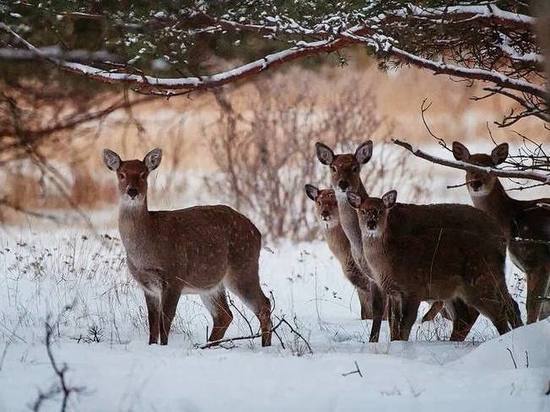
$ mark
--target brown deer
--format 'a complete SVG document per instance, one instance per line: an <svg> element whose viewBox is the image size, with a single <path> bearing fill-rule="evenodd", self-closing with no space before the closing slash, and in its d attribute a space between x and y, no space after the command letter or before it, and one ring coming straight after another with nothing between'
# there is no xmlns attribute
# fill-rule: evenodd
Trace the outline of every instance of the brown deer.
<svg viewBox="0 0 550 412"><path fill-rule="evenodd" d="M270 301L261 290L258 273L261 244L261 234L249 219L227 206L201 206L169 211L149 211L147 204L147 180L149 173L159 166L162 156L161 149L154 149L141 160L123 160L114 152L105 148L103 155L104 162L109 169L116 172L120 194L119 217L119 230L127 255L127 263L130 273L144 291L149 323L149 344L157 344L160 334L160 345L166 345L180 295L184 293L198 294L213 318L213 327L208 341L220 340L233 319L226 297L226 288L237 295L253 311L260 321L262 346L270 346L271 339Z"/></svg>
<svg viewBox="0 0 550 412"><path fill-rule="evenodd" d="M550 303L542 303L542 298L550 294L550 243L543 242L550 242L550 210L543 206L550 204L550 198L525 201L513 199L506 192L499 179L495 176L485 172L477 171L467 171L466 176L466 184L474 206L495 218L505 235L511 259L520 269L526 273L527 281L527 324L550 316ZM508 156L509 148L507 143L500 144L493 149L490 155L480 153L471 155L467 147L458 142L454 142L452 148L455 159L475 165L490 167L494 167L503 163Z"/></svg>
<svg viewBox="0 0 550 412"><path fill-rule="evenodd" d="M344 275L355 287L357 291L361 308L361 320L372 319L372 308L370 304L369 297L371 294L370 290L372 282L359 270L352 257L350 244L339 222L338 206L333 189L320 189L310 184L306 184L305 189L307 196L316 203L316 216L322 229L325 239L330 250L340 263ZM444 302L440 301L436 301L422 319L423 322L433 320L439 312L447 319L453 321L444 306ZM371 339L375 339L374 335Z"/></svg>
<svg viewBox="0 0 550 412"><path fill-rule="evenodd" d="M351 254L351 249L349 241L345 234L339 221L338 208L334 190L330 189L320 189L310 184L306 184L305 189L306 195L315 202L316 216L323 232L323 234L329 248L340 264L344 275L355 287L357 291L360 303L361 311L361 319L372 319L372 309L369 301L371 281L365 276L361 272L355 263Z"/></svg>
<svg viewBox="0 0 550 412"><path fill-rule="evenodd" d="M439 214L441 210L448 209L450 213L456 205L418 205L396 204L397 191L390 191L381 198L364 198L352 192L346 194L351 206L357 209L363 244L363 252L371 268L378 286L400 303L401 315L399 322L400 339L407 340L417 315L418 306L422 300L438 300L447 301L459 298L489 318L501 334L509 331L508 321L514 327L521 326L518 307L507 290L504 271L505 259L505 245L490 236L480 236L466 227L460 228L424 228L417 224L419 213L425 217Z"/></svg>
<svg viewBox="0 0 550 412"><path fill-rule="evenodd" d="M358 266L365 275L373 279L371 270L363 255L363 246L357 213L347 200L346 194L349 190L364 198L368 197L367 192L361 180L360 174L362 165L366 164L372 156L373 144L371 140L360 145L354 153L334 154L331 148L320 142L316 143L316 153L320 162L330 167L331 185L336 195L341 225L350 242L353 257ZM420 213L414 223L416 230L447 227L460 229L464 227L472 231L497 238L502 236L498 225L484 213L466 205L455 205L451 208L438 209L437 213L429 215ZM454 299L446 302L446 309L453 318L453 332L451 336L451 340L464 340L479 315L473 308L469 308L459 299ZM398 322L393 322L392 331L393 339L397 339L399 334L397 330ZM374 292L374 299L384 294L376 287L370 290ZM398 305L393 305L393 317L400 317ZM373 306L373 318L376 309L383 311L383 305Z"/></svg>
<svg viewBox="0 0 550 412"><path fill-rule="evenodd" d="M372 149L373 145L371 141L367 141L358 147L355 153L341 154L336 155L329 147L318 141L315 146L317 158L323 164L330 167L331 173L331 184L336 196L340 224L349 242L352 257L357 267L370 282L370 293L369 298L373 321L371 329L370 342L378 342L379 332L386 305L386 297L373 281L373 276L367 262L364 258L362 250L362 241L356 211L348 204L345 193L348 189L367 197L367 193L360 178L361 167L369 161L372 156Z"/></svg>

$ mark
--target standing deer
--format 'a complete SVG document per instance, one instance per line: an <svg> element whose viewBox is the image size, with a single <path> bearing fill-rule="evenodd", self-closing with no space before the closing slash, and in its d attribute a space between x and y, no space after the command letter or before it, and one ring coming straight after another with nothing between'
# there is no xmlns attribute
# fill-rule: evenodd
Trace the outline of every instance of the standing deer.
<svg viewBox="0 0 550 412"><path fill-rule="evenodd" d="M386 304L386 299L384 294L372 280L374 279L368 264L364 258L361 235L356 212L348 203L346 197L346 191L351 190L367 197L367 193L360 178L361 167L369 161L372 156L372 141L367 141L358 147L355 153L341 154L336 155L329 147L318 141L315 145L317 158L323 164L330 167L331 173L331 184L336 196L340 224L349 242L352 258L360 272L370 281L370 294L369 298L372 311L373 323L371 329L370 342L377 342Z"/></svg>
<svg viewBox="0 0 550 412"><path fill-rule="evenodd" d="M371 140L359 145L355 153L339 154L334 154L331 148L319 142L316 145L317 156L320 162L330 167L331 179L331 185L336 194L341 225L350 243L353 258L363 274L374 280L372 272L363 254L363 243L356 210L349 204L346 193L350 191L355 193L364 198L368 197L367 192L361 180L360 173L362 165L366 164L372 156L373 144ZM497 241L502 234L497 224L484 213L466 205L455 205L450 208L431 208L429 214L419 213L412 222L402 222L406 225L412 223L415 230L450 228L465 229L484 235L489 236ZM473 308L469 308L459 299L450 299L444 305L453 319L453 332L450 340L464 340L478 317L478 313ZM397 339L400 334L397 328L400 322L392 322L392 339ZM393 304L392 317L400 317L399 306ZM373 319L377 310L383 313L383 305L376 306L373 299ZM373 298L383 295L377 286L370 290L375 291ZM382 301L383 297L377 298Z"/></svg>
<svg viewBox="0 0 550 412"><path fill-rule="evenodd" d="M467 187L474 206L482 210L496 219L505 235L512 262L527 274L527 324L550 316L550 303L542 304L542 298L550 293L550 243L543 243L550 241L550 210L542 205L550 205L550 199L541 199L526 201L512 199L506 192L499 179L495 176L485 172L475 171L467 171L466 176ZM507 143L500 144L493 149L490 155L484 154L470 154L469 150L462 143L454 142L452 148L455 159L478 166L494 167L503 163L508 156L509 148Z"/></svg>
<svg viewBox="0 0 550 412"><path fill-rule="evenodd" d="M397 191L390 191L381 198L364 198L352 192L346 194L351 206L357 209L363 244L363 252L378 286L400 303L401 315L399 330L400 339L407 340L417 316L418 306L422 300L439 300L448 301L458 297L489 318L501 335L509 331L508 321L514 327L522 326L517 305L507 290L504 271L505 259L505 246L490 236L482 236L465 228L423 228L417 224L419 215L426 217L438 214L441 210L448 209L450 213L456 205L418 205L396 204Z"/></svg>
<svg viewBox="0 0 550 412"><path fill-rule="evenodd" d="M338 207L335 195L333 189L320 189L310 184L306 184L305 189L307 196L316 203L316 216L322 228L325 239L329 248L340 264L345 277L354 285L357 291L361 308L361 320L372 319L372 308L368 298L371 294L370 290L372 283L366 276L362 274L355 263L351 254L351 249L349 241L345 234L339 221ZM424 316L422 322L432 320L440 311L445 318L452 320L446 310L442 301L436 301ZM372 335L372 340L376 337Z"/></svg>
<svg viewBox="0 0 550 412"><path fill-rule="evenodd" d="M200 206L170 211L149 211L147 204L147 180L149 173L159 166L162 156L161 149L153 149L141 160L124 161L113 151L105 149L102 154L105 165L117 175L120 195L119 216L119 230L127 255L127 263L130 273L144 291L149 323L149 344L157 344L160 334L160 345L166 345L180 295L184 293L198 294L213 318L213 327L208 341L218 340L223 337L233 318L226 298L226 288L237 295L258 317L261 329L262 346L270 346L271 339L270 301L261 290L258 273L261 244L261 234L249 219L227 206Z"/></svg>
<svg viewBox="0 0 550 412"><path fill-rule="evenodd" d="M340 225L337 202L333 189L320 189L310 184L306 184L305 189L306 195L315 202L316 216L321 226L326 241L329 248L340 264L344 275L355 287L357 291L361 308L361 319L372 319L372 309L369 301L371 282L367 277L362 274L355 263L351 254L351 249L349 241Z"/></svg>

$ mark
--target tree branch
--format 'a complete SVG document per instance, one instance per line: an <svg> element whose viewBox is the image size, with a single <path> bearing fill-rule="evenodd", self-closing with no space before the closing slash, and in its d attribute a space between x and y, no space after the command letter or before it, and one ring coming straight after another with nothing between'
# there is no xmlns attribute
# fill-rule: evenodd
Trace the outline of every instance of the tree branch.
<svg viewBox="0 0 550 412"><path fill-rule="evenodd" d="M443 159L437 157L429 154L419 149L415 149L411 144L397 139L392 139L393 143L407 150L417 157L418 157L433 163L453 168L468 171L475 171L484 172L494 176L534 180L539 181L546 184L550 184L550 175L544 175L536 172L524 171L504 170L488 167L479 166L459 161L455 161Z"/></svg>

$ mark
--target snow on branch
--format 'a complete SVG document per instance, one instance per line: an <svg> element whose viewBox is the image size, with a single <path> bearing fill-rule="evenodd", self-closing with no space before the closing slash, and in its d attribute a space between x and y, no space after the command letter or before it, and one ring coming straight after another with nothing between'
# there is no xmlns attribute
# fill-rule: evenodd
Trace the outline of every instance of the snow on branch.
<svg viewBox="0 0 550 412"><path fill-rule="evenodd" d="M392 39L379 34L374 28L364 25L340 32L338 37L346 39L354 43L364 43L393 57L405 63L430 70L437 74L445 74L475 80L491 82L498 86L526 93L542 98L548 98L549 96L544 87L524 80L512 78L494 70L487 70L479 68L471 68L429 60L393 46L396 42ZM531 17L503 11L495 6L459 6L445 9L447 14L466 13L487 17L498 16L512 21L533 24ZM536 53L520 55L512 49L508 44L502 45L504 52L509 55L512 60L520 60L526 63L535 63L541 66L544 60L542 56ZM322 35L328 33L303 29L299 31L295 29L288 31L284 28L272 26L265 26L262 33L277 34L313 34ZM239 31L259 32L259 25L232 22L228 20L223 20L223 27L227 29L232 28ZM415 6L411 12L421 15L427 13L431 16L443 13L443 9L421 9ZM377 19L380 21L388 17L383 16ZM341 44L342 48L348 44ZM398 15L404 11L399 11Z"/></svg>
<svg viewBox="0 0 550 412"><path fill-rule="evenodd" d="M496 4L476 5L462 5L441 7L429 8L420 7L410 3L404 8L390 14L392 15L402 17L410 16L427 18L439 20L453 18L473 20L483 20L495 24L521 28L528 30L532 30L536 19L530 16L506 11L501 9Z"/></svg>
<svg viewBox="0 0 550 412"><path fill-rule="evenodd" d="M486 81L491 82L499 86L527 93L542 98L547 98L548 94L543 86L537 85L524 80L515 79L493 70L486 70L478 68L470 68L429 60L405 51L395 47L391 46L387 52L402 61L419 67L431 70L436 74L446 74L469 79Z"/></svg>
<svg viewBox="0 0 550 412"><path fill-rule="evenodd" d="M429 154L419 149L414 148L411 144L397 139L392 139L393 143L407 150L417 157L418 157L433 163L453 168L468 171L473 171L484 172L494 176L533 180L541 182L545 184L550 184L550 175L545 175L537 172L516 170L505 170L475 165L466 162L443 159Z"/></svg>
<svg viewBox="0 0 550 412"><path fill-rule="evenodd" d="M218 87L262 72L266 70L300 58L326 52L332 52L355 43L361 43L373 47L381 59L391 57L401 62L433 71L436 74L445 74L462 78L488 82L494 85L493 89L506 90L523 93L537 99L546 99L550 96L543 86L512 74L508 75L490 68L476 67L468 67L464 64L450 64L421 56L418 52L411 52L397 46L401 42L384 34L384 24L395 18L404 18L412 16L436 20L442 22L450 16L480 19L491 19L521 25L531 30L534 21L532 17L504 11L494 5L472 6L465 5L440 8L423 8L410 4L404 8L362 20L361 24L348 28L344 26L332 27L327 23L308 28L292 19L279 18L270 20L268 25L238 22L203 15L204 19L215 29L242 31L247 31L273 38L280 34L310 36L314 37L311 42L292 40L293 46L281 51L270 54L260 59L211 75L168 78L164 78L148 75L130 66L117 66L114 70L81 63L50 55L25 40L4 23L0 23L0 28L14 36L32 53L55 64L65 70L109 83L127 83L144 94L158 94L170 96L178 93L169 90L181 90L190 91ZM510 44L505 42L500 49L513 60L542 66L542 57L536 53L519 54ZM537 110L545 113L547 109L543 106L539 108L537 103ZM528 114L533 112L529 106Z"/></svg>
<svg viewBox="0 0 550 412"><path fill-rule="evenodd" d="M103 50L99 51L76 50L64 51L59 46L52 46L50 47L37 48L38 52L32 50L28 50L16 48L0 48L0 59L11 60L33 60L46 57L79 62L101 61L120 62L121 58L116 55Z"/></svg>
<svg viewBox="0 0 550 412"><path fill-rule="evenodd" d="M84 64L66 61L45 55L40 50L24 39L5 24L0 22L0 28L8 32L18 39L31 51L63 69L90 77L99 80L110 83L124 82L135 86L139 89L178 89L195 90L218 87L258 73L296 59L325 52L330 52L341 48L350 43L347 39L325 40L313 42L299 42L296 46L266 56L260 59L214 75L173 78L161 78L148 75L116 72Z"/></svg>

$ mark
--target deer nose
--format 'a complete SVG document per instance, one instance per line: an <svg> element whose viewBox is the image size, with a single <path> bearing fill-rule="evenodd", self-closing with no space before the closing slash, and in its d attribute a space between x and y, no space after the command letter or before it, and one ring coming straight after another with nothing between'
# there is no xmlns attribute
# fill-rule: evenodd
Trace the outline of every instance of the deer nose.
<svg viewBox="0 0 550 412"><path fill-rule="evenodd" d="M369 221L368 220L367 225L368 230L375 230L376 228L376 222L374 221Z"/></svg>
<svg viewBox="0 0 550 412"><path fill-rule="evenodd" d="M349 183L348 182L344 180L340 180L338 184L339 188L344 191L345 190L349 187Z"/></svg>
<svg viewBox="0 0 550 412"><path fill-rule="evenodd" d="M138 195L138 190L134 188L130 188L127 190L127 194L133 199Z"/></svg>
<svg viewBox="0 0 550 412"><path fill-rule="evenodd" d="M321 215L324 220L328 220L328 219L330 216L330 212L326 211L323 211L321 214Z"/></svg>

